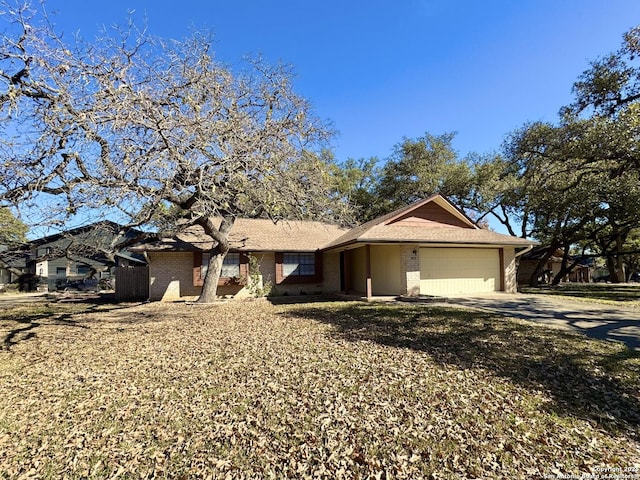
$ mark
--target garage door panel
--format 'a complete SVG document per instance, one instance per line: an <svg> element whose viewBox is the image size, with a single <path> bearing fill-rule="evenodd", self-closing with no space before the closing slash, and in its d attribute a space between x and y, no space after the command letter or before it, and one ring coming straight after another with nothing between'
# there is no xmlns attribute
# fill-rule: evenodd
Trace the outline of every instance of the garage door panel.
<svg viewBox="0 0 640 480"><path fill-rule="evenodd" d="M495 249L465 248L420 248L420 290L422 294L437 295L492 292L500 289L500 268L499 251Z"/></svg>

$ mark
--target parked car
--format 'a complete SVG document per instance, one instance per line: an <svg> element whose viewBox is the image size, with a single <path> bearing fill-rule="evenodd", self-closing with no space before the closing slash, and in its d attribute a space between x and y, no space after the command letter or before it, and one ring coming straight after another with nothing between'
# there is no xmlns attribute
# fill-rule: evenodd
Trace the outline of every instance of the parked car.
<svg viewBox="0 0 640 480"><path fill-rule="evenodd" d="M628 281L631 282L640 282L640 272L633 272L630 276Z"/></svg>
<svg viewBox="0 0 640 480"><path fill-rule="evenodd" d="M98 279L79 279L75 280L69 279L60 279L56 281L56 289L59 291L96 291L98 288Z"/></svg>

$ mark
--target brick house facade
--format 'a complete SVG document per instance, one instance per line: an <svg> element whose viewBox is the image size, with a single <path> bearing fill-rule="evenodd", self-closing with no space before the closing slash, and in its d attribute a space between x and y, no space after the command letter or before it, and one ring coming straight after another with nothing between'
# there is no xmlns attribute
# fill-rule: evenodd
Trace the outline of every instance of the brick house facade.
<svg viewBox="0 0 640 480"><path fill-rule="evenodd" d="M230 233L230 253L226 258L218 288L219 295L237 297L256 295L256 291L290 295L342 292L372 297L378 295L403 295L408 296L466 294L498 291L516 292L516 257L533 247L535 242L479 228L462 212L440 195L433 196L352 229L310 221L285 221L276 223L265 219L237 219ZM203 261L213 244L199 227L192 227L174 237L140 245L132 250L146 253L149 264L150 284L150 299L166 301L195 298L199 295L207 262ZM249 259L253 260L255 271L249 272Z"/></svg>

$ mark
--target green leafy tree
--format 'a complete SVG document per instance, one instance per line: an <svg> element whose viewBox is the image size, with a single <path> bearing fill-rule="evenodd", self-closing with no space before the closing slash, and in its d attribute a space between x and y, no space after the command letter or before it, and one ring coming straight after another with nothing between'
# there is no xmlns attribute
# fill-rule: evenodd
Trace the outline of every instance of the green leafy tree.
<svg viewBox="0 0 640 480"><path fill-rule="evenodd" d="M640 221L638 182L640 141L640 67L638 63L640 29L636 28L625 34L623 47L616 52L593 62L574 84L575 102L562 109L558 124L538 123L527 124L509 136L505 146L505 163L501 161L488 162L477 170L496 181L478 181L479 202L491 208L500 205L502 216L515 215L522 227L521 236L530 236L551 247L549 253L560 247L566 252L561 271L553 281L557 282L573 267L568 257L572 247L580 246L584 255L600 254L606 257L613 281L625 280L623 255L627 238ZM539 268L547 261L542 258Z"/></svg>
<svg viewBox="0 0 640 480"><path fill-rule="evenodd" d="M368 159L348 159L344 162L333 166L334 189L337 200L350 206L351 212L351 222L365 222L376 217L379 210L376 206L380 200L377 196L377 190L380 179L380 172L379 161L375 156Z"/></svg>
<svg viewBox="0 0 640 480"><path fill-rule="evenodd" d="M451 201L460 206L464 206L464 199L469 197L472 176L469 165L464 161L460 160L452 145L455 134L449 133L437 136L427 133L423 136L413 139L405 139L395 146L393 154L387 161L381 171L379 183L375 191L378 202L379 213L385 213L437 193L447 196Z"/></svg>
<svg viewBox="0 0 640 480"><path fill-rule="evenodd" d="M614 116L629 105L637 103L640 99L640 26L631 29L623 35L623 44L618 50L591 62L590 68L583 72L573 86L575 99L572 104L562 109L563 115L577 115L582 114L607 117Z"/></svg>
<svg viewBox="0 0 640 480"><path fill-rule="evenodd" d="M626 280L629 280L630 275L636 272L640 272L640 228L634 228L628 233L624 247L624 262L627 268L627 273Z"/></svg>
<svg viewBox="0 0 640 480"><path fill-rule="evenodd" d="M511 236L527 237L526 222L521 222L521 213L524 207L522 199L518 195L521 190L520 186L523 180L519 175L516 167L503 156L496 153L482 156L472 155L466 158L472 173L470 195L464 202L464 210L476 212L475 222L479 224L488 223L488 218L492 217L504 226Z"/></svg>
<svg viewBox="0 0 640 480"><path fill-rule="evenodd" d="M22 271L12 266L12 261L17 255L10 250L14 247L25 242L26 242L26 235L28 231L28 226L14 216L10 209L6 207L0 207L0 267L5 269L18 276L22 275Z"/></svg>
<svg viewBox="0 0 640 480"><path fill-rule="evenodd" d="M544 265L550 256L559 248L568 253L572 245L585 238L585 227L592 219L596 209L600 208L598 200L592 191L592 186L601 180L602 174L596 170L580 171L581 159L575 158L569 140L573 134L573 129L537 122L525 126L511 135L505 146L505 152L518 179L513 190L509 192L509 197L515 206L520 208L518 219L522 226L523 236L534 238L549 247L546 256L541 259L530 280L530 285L536 285ZM553 280L556 284L566 273L568 257L563 263L562 273Z"/></svg>
<svg viewBox="0 0 640 480"><path fill-rule="evenodd" d="M605 256L612 281L624 281L627 276L624 266L624 253L627 240L638 223L638 173L640 169L640 64L640 27L635 27L624 34L622 46L618 50L592 62L589 69L584 72L574 84L575 102L561 110L564 123L576 122L578 118L588 125L579 143L585 167L596 167L607 173L608 181L598 186L602 202L607 206L607 216L596 223L598 232L593 238L601 255ZM606 192L601 191L604 184Z"/></svg>
<svg viewBox="0 0 640 480"><path fill-rule="evenodd" d="M0 245L8 248L24 242L26 241L26 235L28 231L28 226L14 216L10 209L6 207L0 207Z"/></svg>

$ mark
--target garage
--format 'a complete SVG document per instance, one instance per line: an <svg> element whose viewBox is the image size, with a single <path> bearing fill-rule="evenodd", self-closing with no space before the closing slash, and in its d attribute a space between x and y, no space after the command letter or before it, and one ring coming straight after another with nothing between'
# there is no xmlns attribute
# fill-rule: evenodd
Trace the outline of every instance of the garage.
<svg viewBox="0 0 640 480"><path fill-rule="evenodd" d="M495 248L431 248L420 248L419 260L420 266L420 294L427 295L441 295L487 293L501 290L501 271L500 250Z"/></svg>

